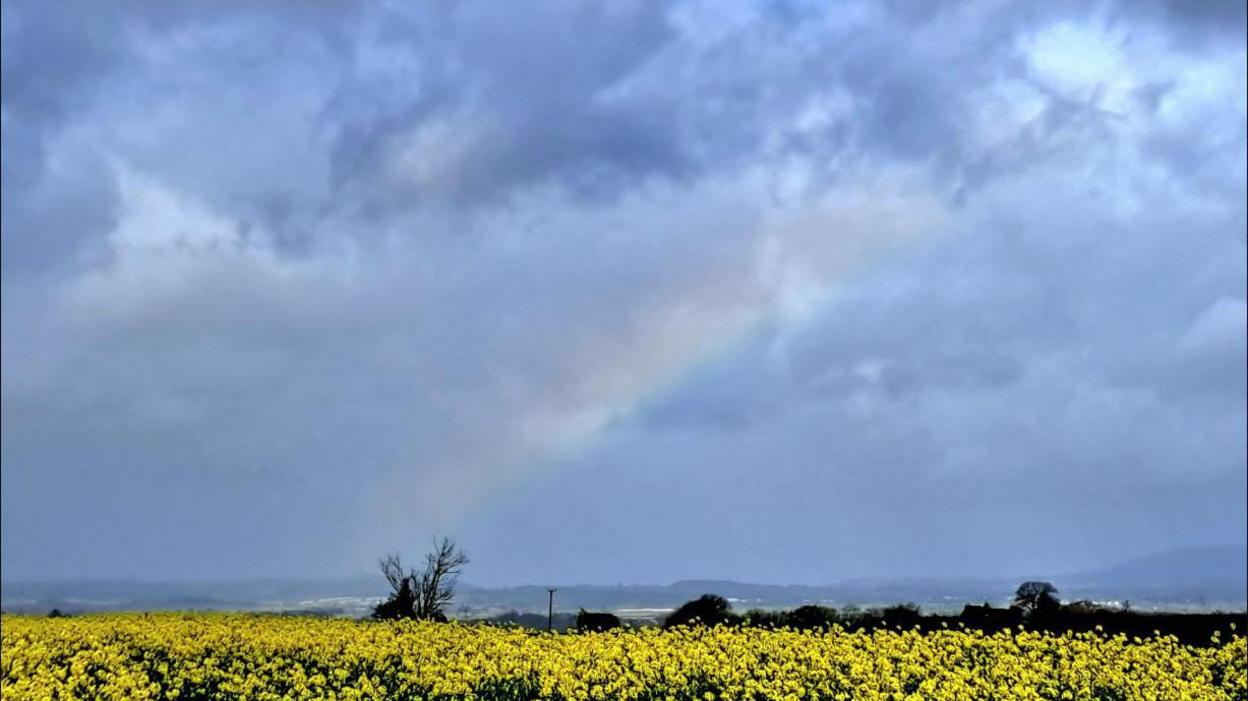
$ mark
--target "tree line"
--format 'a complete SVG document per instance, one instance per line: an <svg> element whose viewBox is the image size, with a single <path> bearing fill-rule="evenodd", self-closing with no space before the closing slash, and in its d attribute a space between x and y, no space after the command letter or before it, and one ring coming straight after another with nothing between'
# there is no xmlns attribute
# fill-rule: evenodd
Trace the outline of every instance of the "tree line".
<svg viewBox="0 0 1248 701"><path fill-rule="evenodd" d="M958 615L925 615L915 603L865 610L852 607L839 609L818 605L808 605L789 610L751 610L736 614L727 598L709 593L681 605L664 619L662 626L740 626L810 630L837 627L850 631L895 628L929 631L962 627L989 633L1020 628L1058 633L1093 631L1131 636L1173 635L1186 644L1209 644L1215 633L1225 634L1248 627L1248 613L1211 613L1205 614L1137 613L1128 606L1109 608L1085 600L1062 604L1055 585L1042 581L1027 581L1018 586L1011 605L1002 609L985 602L981 605L967 604ZM421 569L405 569L398 554L384 556L378 564L392 591L374 609L371 617L377 620L415 619L445 622L459 575L470 560L450 537L437 538ZM574 619L561 613L561 626L583 632L604 631L624 627L624 623L615 613L580 610ZM550 626L552 618L530 614L532 624L539 618Z"/></svg>

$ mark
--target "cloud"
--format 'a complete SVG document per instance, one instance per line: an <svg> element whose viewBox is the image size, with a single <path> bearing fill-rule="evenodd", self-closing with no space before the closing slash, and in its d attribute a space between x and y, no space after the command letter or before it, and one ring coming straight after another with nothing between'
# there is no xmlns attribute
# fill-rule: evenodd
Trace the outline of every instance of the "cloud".
<svg viewBox="0 0 1248 701"><path fill-rule="evenodd" d="M675 132L652 106L618 96L618 84L673 36L661 2L627 2L587 7L562 3L539 4L516 16L469 4L450 8L418 9L408 14L375 18L353 56L327 113L338 121L333 152L333 181L369 206L387 209L422 202L466 203L504 199L515 189L552 183L584 196L607 196L651 175L678 176L687 165ZM392 81L407 67L396 87Z"/></svg>
<svg viewBox="0 0 1248 701"><path fill-rule="evenodd" d="M625 566L595 559L603 542L654 568L647 580L768 568L794 580L829 574L781 547L772 559L744 554L798 534L828 539L822 555L867 573L939 567L974 549L1005 559L1013 536L1039 526L1070 539L1099 526L1106 536L1081 554L1088 560L1169 541L1223 539L1245 510L1234 489L1243 465L1244 51L1231 26L1186 6L842 5L617 2L592 7L540 2L517 14L470 2L442 7L4 5L3 519L5 576L210 576L350 572L431 530L462 530L487 557L478 574L503 580L555 571L585 579L628 577ZM671 557L641 548L680 528L715 547ZM547 561L536 544L583 519L560 559ZM1039 549L1016 565L1056 562L1061 553ZM1104 512L1086 498L1125 485ZM844 534L863 527L878 533L869 548ZM1001 506L1022 490L1034 497L1014 512ZM1173 517L1147 525L1161 503ZM827 504L846 505L824 525Z"/></svg>

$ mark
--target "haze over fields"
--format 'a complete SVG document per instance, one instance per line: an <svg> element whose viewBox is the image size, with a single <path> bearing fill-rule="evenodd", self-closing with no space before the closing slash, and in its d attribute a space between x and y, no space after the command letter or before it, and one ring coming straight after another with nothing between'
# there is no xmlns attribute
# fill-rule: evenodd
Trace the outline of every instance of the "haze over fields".
<svg viewBox="0 0 1248 701"><path fill-rule="evenodd" d="M662 584L691 578L819 586L865 578L1005 579L1022 574L1088 572L1174 548L1245 547L1248 512L1246 31L1244 2L881 2L175 3L3 1L0 556L4 581L334 579L371 573L383 552L419 559L435 533L453 534L473 558L463 578L482 587L555 582Z"/></svg>
<svg viewBox="0 0 1248 701"><path fill-rule="evenodd" d="M711 592L725 596L738 610L790 608L810 604L853 610L910 602L930 613L957 613L968 603L988 602L1003 607L1011 603L1015 587L1025 579L1052 579L1065 601L1089 600L1114 610L1129 606L1136 611L1241 611L1248 607L1248 555L1242 546L1173 550L1095 570L1075 573L1020 573L1011 578L872 578L801 586L698 579L662 584L599 585L559 584L554 606L556 611L609 610L634 619L658 619L682 603ZM9 612L45 613L55 608L65 612L124 610L236 610L301 612L354 617L368 616L387 588L376 574L351 578L324 580L272 579L188 582L114 581L5 582L0 593L0 607ZM484 588L467 582L458 585L451 615L461 618L481 618L508 612L547 613L548 584Z"/></svg>

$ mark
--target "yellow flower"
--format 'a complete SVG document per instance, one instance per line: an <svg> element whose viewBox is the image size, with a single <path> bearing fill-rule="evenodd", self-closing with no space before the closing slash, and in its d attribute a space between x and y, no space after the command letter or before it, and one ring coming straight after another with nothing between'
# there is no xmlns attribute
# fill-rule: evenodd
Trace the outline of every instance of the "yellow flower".
<svg viewBox="0 0 1248 701"><path fill-rule="evenodd" d="M1 621L0 699L79 698L128 699L215 698L219 699L550 698L575 699L931 699L939 701L993 697L1004 699L1248 699L1248 647L1243 636L1215 637L1210 646L1184 646L1170 635L1136 639L1092 633L1004 632L990 635L961 628L929 632L885 630L867 632L740 629L645 629L581 635L545 635L478 625L419 623L383 624L343 620L219 614L114 614L52 619L5 615Z"/></svg>

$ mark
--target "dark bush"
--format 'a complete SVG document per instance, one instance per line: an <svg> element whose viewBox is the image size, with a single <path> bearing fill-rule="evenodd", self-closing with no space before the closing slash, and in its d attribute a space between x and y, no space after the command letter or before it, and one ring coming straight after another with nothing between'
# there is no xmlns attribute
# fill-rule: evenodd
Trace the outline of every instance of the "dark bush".
<svg viewBox="0 0 1248 701"><path fill-rule="evenodd" d="M1048 582L1040 581L1029 581L1021 584L1016 591L1014 604L1020 608L1029 616L1043 616L1055 613L1060 607L1060 602L1056 595L1058 591L1055 586Z"/></svg>
<svg viewBox="0 0 1248 701"><path fill-rule="evenodd" d="M713 626L719 624L730 624L740 620L732 615L730 604L724 597L712 594L706 594L699 598L685 603L668 616L664 623L665 629L681 625L700 625Z"/></svg>
<svg viewBox="0 0 1248 701"><path fill-rule="evenodd" d="M884 608L880 612L880 617L885 625L889 626L912 627L920 622L922 618L920 608L915 604L909 603Z"/></svg>
<svg viewBox="0 0 1248 701"><path fill-rule="evenodd" d="M789 613L782 611L773 611L758 609L751 609L746 612L742 618L742 625L753 627L773 629L782 627L788 625L787 618Z"/></svg>
<svg viewBox="0 0 1248 701"><path fill-rule="evenodd" d="M577 615L575 625L577 630L582 632L595 631L603 631L622 627L622 621L615 615L608 612L592 612L581 609Z"/></svg>
<svg viewBox="0 0 1248 701"><path fill-rule="evenodd" d="M817 605L805 605L791 611L785 617L787 625L793 628L806 630L823 628L827 628L839 622L840 618L836 609Z"/></svg>

